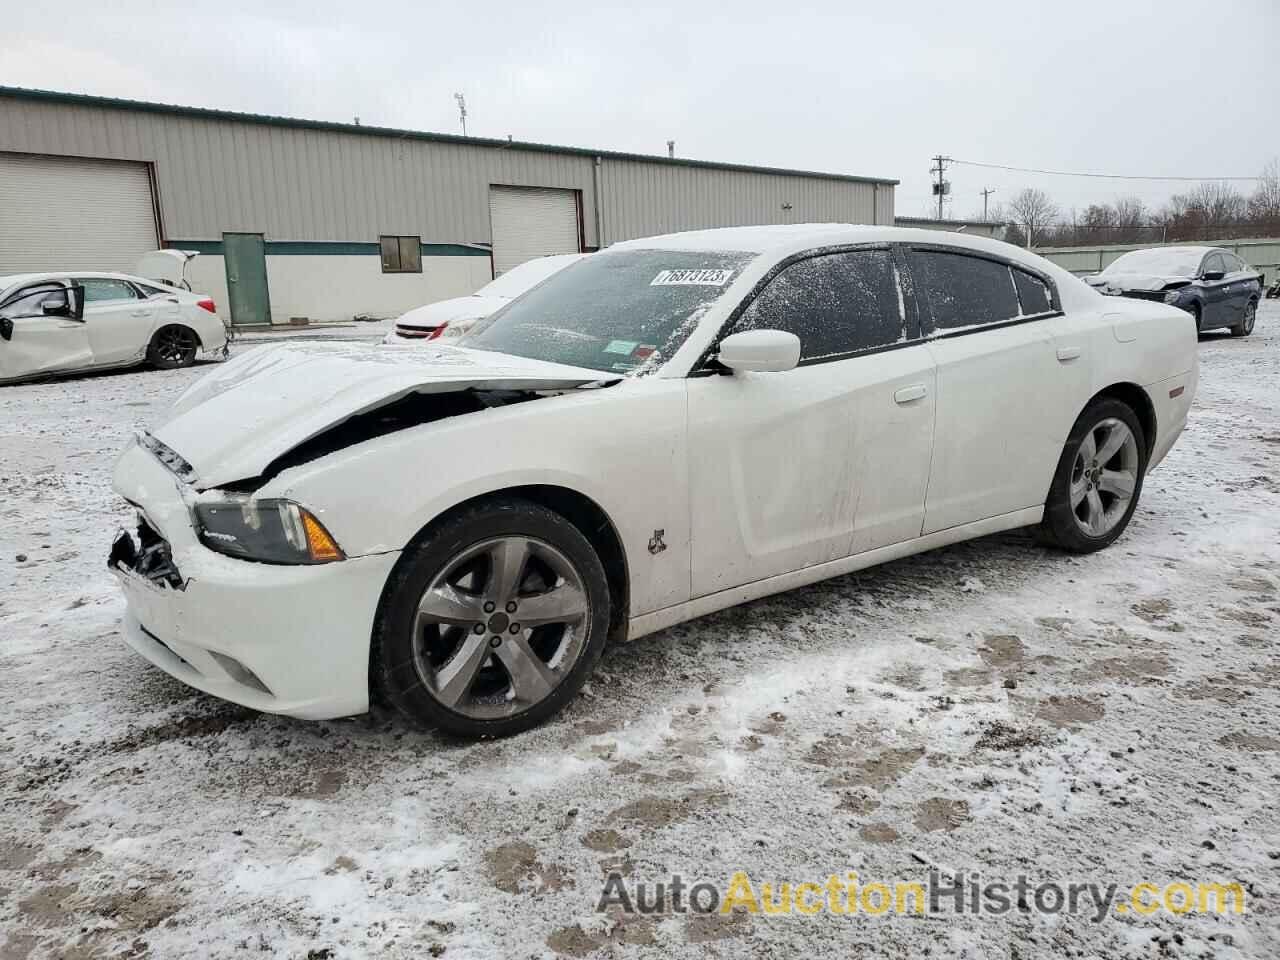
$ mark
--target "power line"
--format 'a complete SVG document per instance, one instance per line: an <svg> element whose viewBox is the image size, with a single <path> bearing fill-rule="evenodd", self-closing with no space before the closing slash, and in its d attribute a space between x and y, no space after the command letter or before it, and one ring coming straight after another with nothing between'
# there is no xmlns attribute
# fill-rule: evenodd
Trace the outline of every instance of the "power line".
<svg viewBox="0 0 1280 960"><path fill-rule="evenodd" d="M1074 172L1022 167L1007 165L951 159L952 163L969 166L1037 174L1107 179L1161 181L1197 182L1208 181L1257 181L1263 178L1257 176L1243 177L1237 176L1215 177L1155 176L1121 175L1090 172Z"/></svg>

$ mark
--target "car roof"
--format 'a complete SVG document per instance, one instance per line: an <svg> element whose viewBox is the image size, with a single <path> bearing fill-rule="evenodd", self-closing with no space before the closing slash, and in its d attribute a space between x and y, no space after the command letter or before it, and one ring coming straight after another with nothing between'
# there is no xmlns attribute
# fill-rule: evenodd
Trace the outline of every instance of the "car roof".
<svg viewBox="0 0 1280 960"><path fill-rule="evenodd" d="M64 279L69 278L106 279L116 279L155 286L156 282L139 276L108 272L71 270L69 271L17 274L5 276L0 276L0 290L5 290L15 286L38 282Z"/></svg>
<svg viewBox="0 0 1280 960"><path fill-rule="evenodd" d="M620 250L675 250L693 252L740 252L781 258L792 254L826 246L877 243L903 243L938 245L994 255L1011 261L1024 263L1042 272L1053 271L1050 262L1031 252L1000 240L954 231L941 231L881 225L865 225L819 223L813 224L752 226L699 230L625 241L610 246L604 253Z"/></svg>

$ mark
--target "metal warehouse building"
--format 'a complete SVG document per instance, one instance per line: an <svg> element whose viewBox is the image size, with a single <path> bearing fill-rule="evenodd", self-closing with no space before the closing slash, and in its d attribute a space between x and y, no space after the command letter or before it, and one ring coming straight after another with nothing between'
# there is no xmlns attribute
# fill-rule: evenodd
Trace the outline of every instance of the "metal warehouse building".
<svg viewBox="0 0 1280 960"><path fill-rule="evenodd" d="M0 274L40 270L131 270L139 255L160 246L200 251L189 272L193 288L212 295L239 325L348 319L358 315L390 316L426 302L467 294L506 269L536 256L594 250L618 241L678 230L763 223L813 222L894 223L894 180L765 168L256 115L0 87Z"/></svg>

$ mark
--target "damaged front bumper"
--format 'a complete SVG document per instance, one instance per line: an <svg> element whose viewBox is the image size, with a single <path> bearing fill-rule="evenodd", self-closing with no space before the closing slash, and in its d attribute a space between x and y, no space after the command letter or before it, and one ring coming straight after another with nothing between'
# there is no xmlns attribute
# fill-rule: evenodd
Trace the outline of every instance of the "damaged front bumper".
<svg viewBox="0 0 1280 960"><path fill-rule="evenodd" d="M191 488L174 476L151 452L135 444L122 456L115 473L115 488L141 511L137 535L122 533L114 542L108 564L122 586L127 602L124 624L125 641L149 661L190 686L253 709L311 719L335 718L367 711L369 646L378 601L398 553L377 554L319 566L286 566L255 563L218 554L201 545L189 518Z"/></svg>

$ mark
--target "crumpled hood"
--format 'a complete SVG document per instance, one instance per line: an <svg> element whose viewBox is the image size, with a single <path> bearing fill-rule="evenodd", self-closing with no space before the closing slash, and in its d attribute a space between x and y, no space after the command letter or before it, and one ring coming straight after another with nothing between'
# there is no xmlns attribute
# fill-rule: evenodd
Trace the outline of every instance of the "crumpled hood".
<svg viewBox="0 0 1280 960"><path fill-rule="evenodd" d="M505 297L483 296L472 295L437 302L407 311L396 320L397 324L426 327L436 327L444 323L452 323L486 317L510 301Z"/></svg>
<svg viewBox="0 0 1280 960"><path fill-rule="evenodd" d="M200 490L260 475L272 461L320 433L356 415L384 406L412 393L446 392L471 389L555 390L618 379L605 372L456 347L426 347L410 351L365 344L312 342L262 346L235 358L205 376L180 397L153 436L188 462L195 471L195 484Z"/></svg>
<svg viewBox="0 0 1280 960"><path fill-rule="evenodd" d="M1107 288L1124 291L1159 291L1171 284L1185 284L1191 282L1191 278L1184 276L1166 276L1137 273L1116 273L1104 275L1096 275L1086 279L1091 286L1102 289Z"/></svg>

